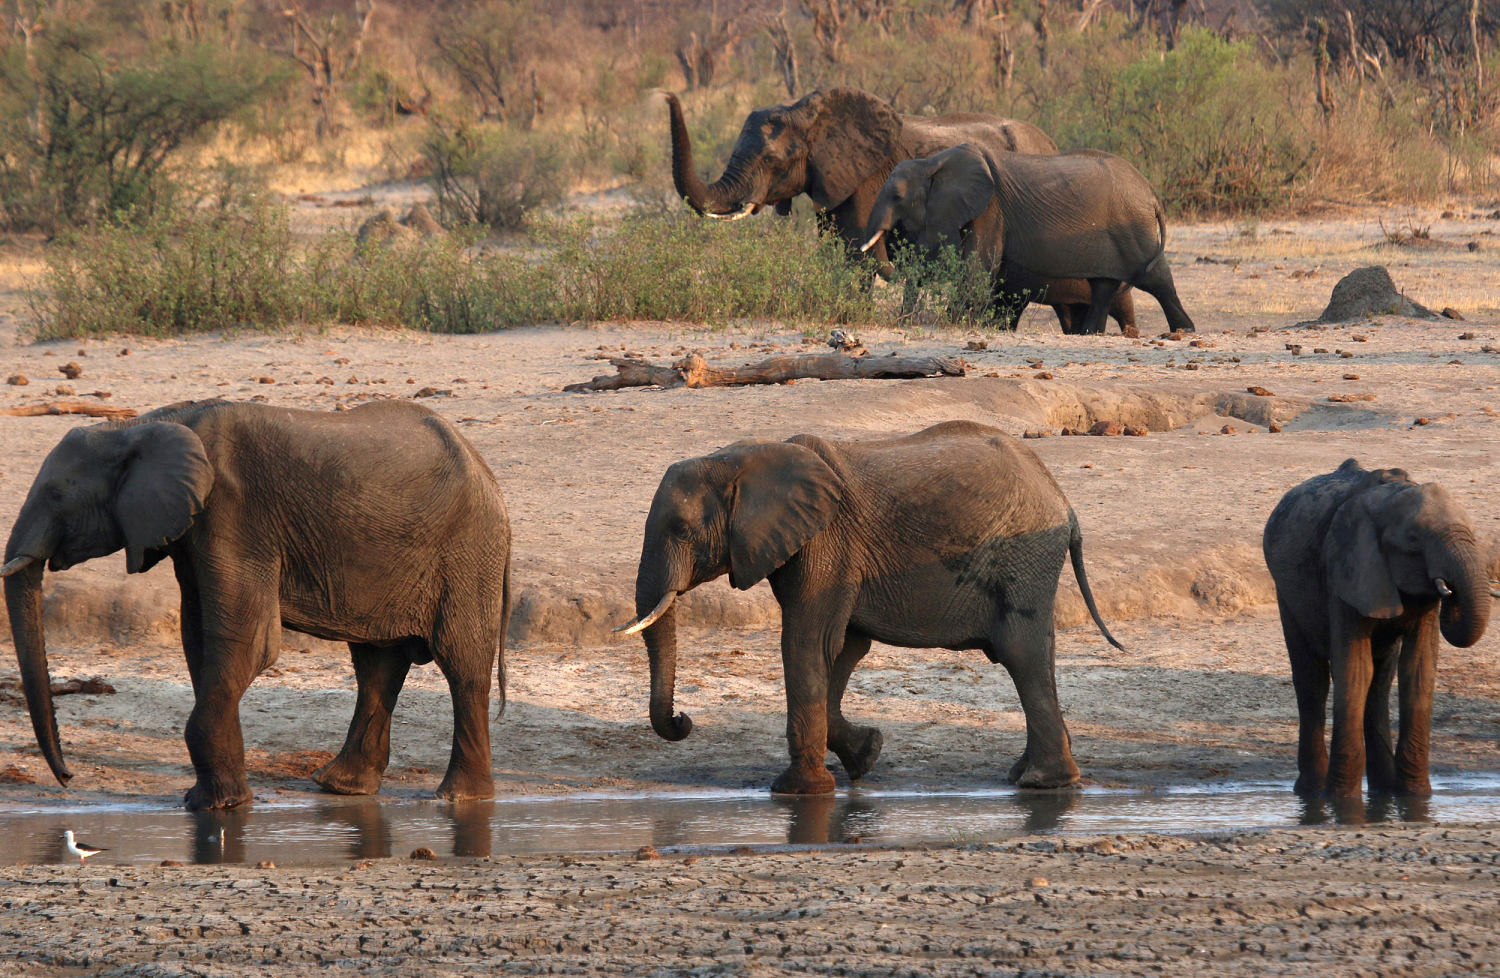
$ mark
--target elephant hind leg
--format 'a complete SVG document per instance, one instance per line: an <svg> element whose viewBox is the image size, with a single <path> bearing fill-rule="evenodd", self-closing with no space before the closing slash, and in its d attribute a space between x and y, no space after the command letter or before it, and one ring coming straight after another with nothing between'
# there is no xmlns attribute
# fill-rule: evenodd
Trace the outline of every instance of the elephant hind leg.
<svg viewBox="0 0 1500 978"><path fill-rule="evenodd" d="M1154 264L1139 283L1135 283L1136 287L1153 296L1159 303L1167 320L1169 330L1176 332L1195 332L1195 325L1181 304L1176 291L1172 274L1166 260L1163 258Z"/></svg>
<svg viewBox="0 0 1500 978"><path fill-rule="evenodd" d="M1397 775L1395 754L1391 728L1389 702L1392 683L1400 656L1400 635L1372 642L1373 675L1365 703L1364 722L1366 781L1370 793L1401 794L1401 788Z"/></svg>
<svg viewBox="0 0 1500 978"><path fill-rule="evenodd" d="M1091 296L1086 315L1078 331L1083 334L1102 334L1105 330L1105 325L1112 302L1121 285L1118 280L1102 278L1088 278Z"/></svg>
<svg viewBox="0 0 1500 978"><path fill-rule="evenodd" d="M859 780L873 768L883 746L883 735L874 726L857 726L849 722L842 713L841 702L851 673L870 649L871 641L867 636L849 633L830 671L827 696L828 748L837 755L851 780Z"/></svg>
<svg viewBox="0 0 1500 978"><path fill-rule="evenodd" d="M1007 779L1022 788L1053 788L1074 786L1080 780L1080 773L1071 753L1070 738L1061 711L1055 680L1055 636L1052 624L1052 600L1046 600L1032 615L1003 617L994 625L986 655L1006 668L1016 687L1026 721L1026 744L1021 756L1008 772Z"/></svg>
<svg viewBox="0 0 1500 978"><path fill-rule="evenodd" d="M358 689L355 709L343 747L335 758L312 774L313 779L326 790L340 794L363 795L376 793L389 760L389 738L392 713L413 659L421 656L408 647L411 643L383 647L361 643L349 643Z"/></svg>
<svg viewBox="0 0 1500 978"><path fill-rule="evenodd" d="M458 632L442 628L432 644L434 658L448 683L453 706L454 724L452 746L448 768L436 792L437 797L447 800L490 798L494 793L488 708L492 682L500 652L499 626L497 622L493 629Z"/></svg>

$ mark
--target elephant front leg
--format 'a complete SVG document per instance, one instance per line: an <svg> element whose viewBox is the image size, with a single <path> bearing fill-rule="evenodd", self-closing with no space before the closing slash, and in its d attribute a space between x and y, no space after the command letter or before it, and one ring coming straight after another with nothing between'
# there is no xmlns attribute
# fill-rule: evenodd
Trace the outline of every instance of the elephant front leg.
<svg viewBox="0 0 1500 978"><path fill-rule="evenodd" d="M873 767L883 746L883 736L876 727L852 725L842 714L841 702L851 673L870 649L871 641L868 637L850 634L845 639L842 650L834 662L829 676L827 702L828 748L838 756L851 781L862 779Z"/></svg>
<svg viewBox="0 0 1500 978"><path fill-rule="evenodd" d="M1347 611L1331 624L1330 659L1333 689L1332 738L1326 794L1337 799L1360 796L1365 763L1364 732L1365 706L1374 672L1368 623L1353 619L1353 611Z"/></svg>
<svg viewBox="0 0 1500 978"><path fill-rule="evenodd" d="M359 643L349 643L358 689L356 705L343 748L335 758L312 774L312 779L329 792L352 795L374 794L377 790L389 760L389 738L392 713L411 664L410 657L405 646L381 647Z"/></svg>
<svg viewBox="0 0 1500 978"><path fill-rule="evenodd" d="M240 649L208 640L199 667L195 704L186 724L185 739L196 777L195 783L184 795L184 805L191 810L231 808L250 801L252 797L246 777L243 740L239 715L239 704L244 692L259 670L258 661L240 653Z"/></svg>
<svg viewBox="0 0 1500 978"><path fill-rule="evenodd" d="M1366 784L1370 793L1400 794L1390 720L1389 700L1392 681L1397 669L1400 650L1400 636L1394 636L1376 641L1372 637L1372 680L1366 699L1364 715L1365 769Z"/></svg>
<svg viewBox="0 0 1500 978"><path fill-rule="evenodd" d="M1398 700L1399 716L1395 766L1395 793L1425 798L1432 794L1429 773L1430 732L1439 633L1438 612L1434 610L1420 619L1415 629L1405 636L1398 666Z"/></svg>
<svg viewBox="0 0 1500 978"><path fill-rule="evenodd" d="M801 625L797 615L783 606L782 653L788 710L786 732L791 763L775 780L770 788L773 793L803 795L832 793L835 788L835 780L824 761L829 745L829 723L828 706L830 667L835 658L833 640L820 629Z"/></svg>
<svg viewBox="0 0 1500 978"><path fill-rule="evenodd" d="M1288 607L1279 601L1284 638L1287 646L1299 718L1296 793L1305 797L1320 796L1325 790L1328 772L1328 757L1326 745L1326 713L1330 678L1328 662L1319 643L1305 633L1297 624Z"/></svg>

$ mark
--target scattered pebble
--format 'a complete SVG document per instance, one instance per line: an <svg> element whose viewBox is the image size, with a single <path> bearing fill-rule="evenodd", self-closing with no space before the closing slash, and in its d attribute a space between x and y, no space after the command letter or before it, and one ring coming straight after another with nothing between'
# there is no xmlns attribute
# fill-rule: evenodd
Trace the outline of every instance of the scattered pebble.
<svg viewBox="0 0 1500 978"><path fill-rule="evenodd" d="M1343 375L1343 379L1347 381L1356 381L1360 379L1360 375L1352 373L1347 373Z"/></svg>
<svg viewBox="0 0 1500 978"><path fill-rule="evenodd" d="M57 368L67 379L72 380L76 379L83 374L83 368L75 362L71 361Z"/></svg>
<svg viewBox="0 0 1500 978"><path fill-rule="evenodd" d="M13 374L8 377L6 383L13 386L26 386L30 383L28 378L23 374Z"/></svg>

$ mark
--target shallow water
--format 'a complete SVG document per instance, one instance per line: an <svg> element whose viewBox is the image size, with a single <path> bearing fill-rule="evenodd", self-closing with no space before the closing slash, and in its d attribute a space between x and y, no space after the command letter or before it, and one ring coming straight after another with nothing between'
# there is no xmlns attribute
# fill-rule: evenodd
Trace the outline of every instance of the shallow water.
<svg viewBox="0 0 1500 978"><path fill-rule="evenodd" d="M143 804L0 806L0 864L72 862L60 837L70 827L82 841L109 848L92 862L153 863L166 859L202 863L270 861L285 864L402 856L424 846L441 857L620 851L651 845L661 850L841 843L984 842L1026 834L1192 833L1315 824L1360 824L1399 821L1500 821L1500 777L1467 777L1434 782L1435 796L1423 800L1378 798L1337 806L1297 799L1287 783L1220 783L1147 792L1098 788L1072 792L1028 792L1009 789L945 792L854 790L816 799L773 798L762 790L645 794L579 794L562 797L516 797L470 803L402 802L372 798L331 798L308 803L259 803L241 810L194 813Z"/></svg>

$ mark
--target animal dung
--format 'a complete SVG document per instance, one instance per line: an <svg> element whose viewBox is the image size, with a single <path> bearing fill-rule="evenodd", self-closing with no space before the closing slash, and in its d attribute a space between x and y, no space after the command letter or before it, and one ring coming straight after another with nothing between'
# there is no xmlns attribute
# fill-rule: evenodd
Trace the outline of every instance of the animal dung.
<svg viewBox="0 0 1500 978"><path fill-rule="evenodd" d="M29 379L23 374L18 373L8 376L6 383L13 386L25 386L29 385Z"/></svg>
<svg viewBox="0 0 1500 978"><path fill-rule="evenodd" d="M1273 392L1263 387L1253 385L1246 388L1247 392L1253 395L1265 397L1269 397L1274 396Z"/></svg>

